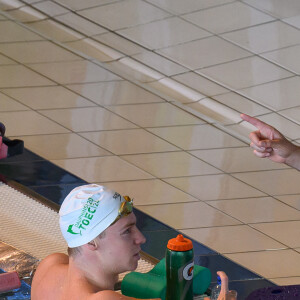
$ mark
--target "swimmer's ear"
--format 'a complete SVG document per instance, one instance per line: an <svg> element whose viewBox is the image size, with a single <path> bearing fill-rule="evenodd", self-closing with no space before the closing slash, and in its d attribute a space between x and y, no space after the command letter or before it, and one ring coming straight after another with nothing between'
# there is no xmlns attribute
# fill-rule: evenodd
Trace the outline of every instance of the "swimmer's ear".
<svg viewBox="0 0 300 300"><path fill-rule="evenodd" d="M91 241L85 245L89 250L93 251L97 249L98 248L98 244L97 244L96 240L93 240Z"/></svg>

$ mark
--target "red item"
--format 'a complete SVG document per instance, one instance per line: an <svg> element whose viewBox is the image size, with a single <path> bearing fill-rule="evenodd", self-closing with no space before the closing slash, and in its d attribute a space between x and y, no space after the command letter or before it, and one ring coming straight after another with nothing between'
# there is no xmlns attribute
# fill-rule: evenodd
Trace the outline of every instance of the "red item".
<svg viewBox="0 0 300 300"><path fill-rule="evenodd" d="M188 239L183 237L184 236L180 234L176 236L178 237L169 240L167 246L168 249L176 251L187 251L193 249L193 245L191 241L191 240Z"/></svg>
<svg viewBox="0 0 300 300"><path fill-rule="evenodd" d="M3 143L3 139L1 135L0 137L0 159L8 157L7 156L8 151L8 147L7 145Z"/></svg>
<svg viewBox="0 0 300 300"><path fill-rule="evenodd" d="M0 293L7 292L21 287L21 281L16 271L12 272L4 273L0 274Z"/></svg>

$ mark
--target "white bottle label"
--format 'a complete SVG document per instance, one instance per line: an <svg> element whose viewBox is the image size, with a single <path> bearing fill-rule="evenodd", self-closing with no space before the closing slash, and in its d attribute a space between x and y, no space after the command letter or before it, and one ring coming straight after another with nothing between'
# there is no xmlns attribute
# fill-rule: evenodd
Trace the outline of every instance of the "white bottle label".
<svg viewBox="0 0 300 300"><path fill-rule="evenodd" d="M193 278L194 266L194 262L192 262L190 263L184 267L183 272L183 278L186 280L191 280Z"/></svg>

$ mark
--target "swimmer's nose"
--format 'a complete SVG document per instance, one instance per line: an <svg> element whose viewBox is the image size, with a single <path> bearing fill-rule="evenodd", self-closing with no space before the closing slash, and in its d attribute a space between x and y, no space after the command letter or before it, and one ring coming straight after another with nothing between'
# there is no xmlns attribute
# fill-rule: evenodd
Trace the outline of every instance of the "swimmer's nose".
<svg viewBox="0 0 300 300"><path fill-rule="evenodd" d="M144 244L146 242L146 238L145 237L138 228L137 230L137 234L136 241L137 244Z"/></svg>

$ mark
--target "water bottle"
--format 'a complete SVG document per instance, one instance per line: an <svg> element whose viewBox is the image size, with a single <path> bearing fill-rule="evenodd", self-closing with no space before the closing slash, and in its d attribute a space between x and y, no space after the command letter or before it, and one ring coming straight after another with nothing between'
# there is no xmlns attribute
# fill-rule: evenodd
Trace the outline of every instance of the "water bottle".
<svg viewBox="0 0 300 300"><path fill-rule="evenodd" d="M166 296L166 300L193 300L193 280L194 260L193 245L191 240L184 238L180 233L176 238L170 239L168 242L166 253L166 271L167 281Z"/></svg>
<svg viewBox="0 0 300 300"><path fill-rule="evenodd" d="M212 288L211 293L210 299L213 300L217 300L220 294L221 290L221 280L220 276L217 276L217 285L216 285Z"/></svg>

